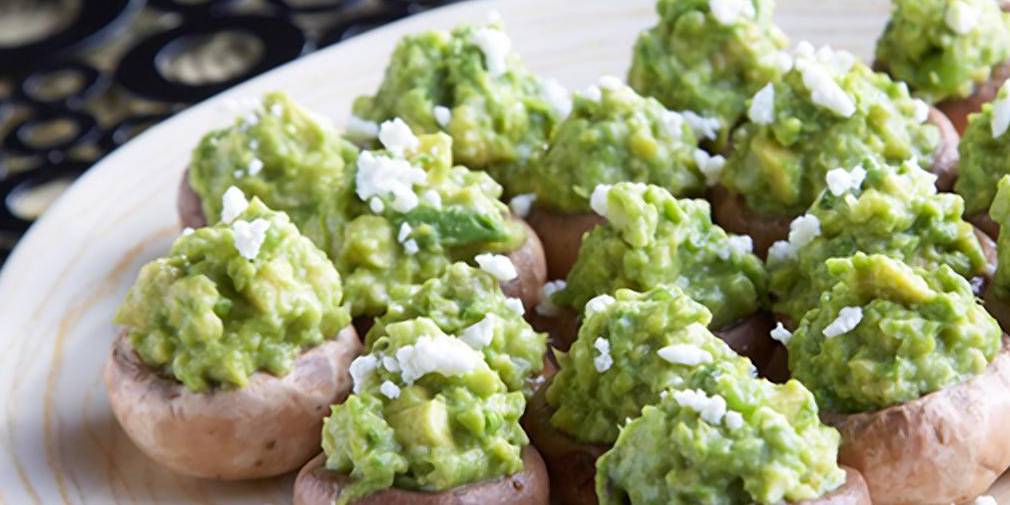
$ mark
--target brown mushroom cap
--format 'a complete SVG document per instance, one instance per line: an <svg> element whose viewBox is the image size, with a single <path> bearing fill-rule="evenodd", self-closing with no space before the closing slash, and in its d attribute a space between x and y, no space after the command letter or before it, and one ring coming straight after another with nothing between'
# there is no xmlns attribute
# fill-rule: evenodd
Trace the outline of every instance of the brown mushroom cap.
<svg viewBox="0 0 1010 505"><path fill-rule="evenodd" d="M1000 225L993 220L987 211L966 217L966 220L971 223L977 228L994 240L998 239L1000 229Z"/></svg>
<svg viewBox="0 0 1010 505"><path fill-rule="evenodd" d="M940 140L933 153L933 159L930 171L938 177L935 184L939 191L951 191L958 174L959 160L959 153L958 148L960 140L960 134L951 121L945 114L935 107L930 107L927 118L927 122L937 127L940 134Z"/></svg>
<svg viewBox="0 0 1010 505"><path fill-rule="evenodd" d="M944 505L963 502L984 493L1010 465L1010 376L1010 353L1005 336L1003 347L986 371L961 384L943 389L913 401L876 411L848 415L829 413L821 414L825 421L839 430L843 441L839 455L840 462L858 469L867 482L874 503L878 505Z"/></svg>
<svg viewBox="0 0 1010 505"><path fill-rule="evenodd" d="M351 388L351 378L348 371L349 364L360 352L361 344L353 328L349 326L329 340L299 355L287 376L278 377L262 372L252 373L246 386L238 389L215 389L205 393L192 392L179 382L162 376L142 362L123 332L118 336L103 373L112 410L129 437L148 456L178 473L197 477L230 480L257 478L279 475L296 469L319 450L323 418L329 414L329 405L344 401Z"/></svg>
<svg viewBox="0 0 1010 505"><path fill-rule="evenodd" d="M963 134L967 126L969 115L980 111L984 104L992 101L997 95L1000 88L1010 75L1010 60L994 67L988 80L976 86L975 91L968 98L953 98L937 103L936 107L948 117L958 133ZM1002 7L1007 10L1005 3Z"/></svg>
<svg viewBox="0 0 1010 505"><path fill-rule="evenodd" d="M596 226L606 223L604 218L594 213L566 214L556 212L549 209L534 206L526 218L527 222L538 234L546 251L547 271L550 279L561 279L565 278L575 262L577 258L583 235Z"/></svg>
<svg viewBox="0 0 1010 505"><path fill-rule="evenodd" d="M524 468L522 472L496 479L469 484L441 492L410 491L393 488L377 492L352 502L355 505L549 505L548 476L539 453L531 446L526 446L522 453ZM348 476L335 473L325 468L325 455L321 453L306 464L298 474L294 487L293 505L332 505L338 496L342 487L348 484L350 480Z"/></svg>
<svg viewBox="0 0 1010 505"><path fill-rule="evenodd" d="M206 219L204 215L200 196L193 190L189 183L189 169L185 169L181 178L176 202L181 224L185 227L195 228L200 228L206 226Z"/></svg>

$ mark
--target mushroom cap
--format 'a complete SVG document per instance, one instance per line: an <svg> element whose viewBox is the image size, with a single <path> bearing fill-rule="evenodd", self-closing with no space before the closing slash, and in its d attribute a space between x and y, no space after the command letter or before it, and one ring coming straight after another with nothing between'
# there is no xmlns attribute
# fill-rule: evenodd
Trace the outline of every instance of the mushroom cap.
<svg viewBox="0 0 1010 505"><path fill-rule="evenodd" d="M528 215L526 219L529 224L538 234L543 244L546 255L547 270L550 279L564 279L576 261L581 244L583 235L596 226L604 224L607 220L595 213L567 214L558 213L549 209L535 206Z"/></svg>

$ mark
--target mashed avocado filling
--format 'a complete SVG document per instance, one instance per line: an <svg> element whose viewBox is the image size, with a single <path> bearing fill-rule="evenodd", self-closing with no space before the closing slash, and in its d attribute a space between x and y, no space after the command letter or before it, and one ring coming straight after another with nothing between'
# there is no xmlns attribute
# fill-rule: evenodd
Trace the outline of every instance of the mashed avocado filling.
<svg viewBox="0 0 1010 505"><path fill-rule="evenodd" d="M781 81L762 89L750 102L749 121L736 130L733 135L734 150L722 173L722 185L743 196L749 209L770 216L795 216L805 211L824 187L827 172L835 168L853 166L867 156L878 156L894 164L914 157L925 170L931 166L934 150L939 142L939 130L926 122L929 108L924 102L911 98L905 85L891 80L887 75L873 72L850 54L825 47L815 51L808 43L801 43L795 52L793 67Z"/></svg>
<svg viewBox="0 0 1010 505"><path fill-rule="evenodd" d="M745 0L741 2L721 2L706 0L660 0L657 4L659 24L641 34L636 43L628 79L631 86L642 95L654 97L671 109L693 111L718 118L721 124L721 140L725 142L731 128L743 118L747 108L746 101L769 82L777 82L788 68L790 59L783 51L788 45L787 37L771 22L775 3L771 0Z"/></svg>
<svg viewBox="0 0 1010 505"><path fill-rule="evenodd" d="M928 269L914 268L887 256L858 254L848 258L834 258L827 261L827 274L836 284L821 297L820 304L807 313L787 343L791 374L812 390L822 408L834 412L863 412L915 400L931 392L960 383L985 370L1000 348L1002 333L997 323L976 300L969 283L946 265Z"/></svg>
<svg viewBox="0 0 1010 505"><path fill-rule="evenodd" d="M507 207L498 200L503 189L487 175L453 164L451 138L442 133L417 136L400 120L383 123L381 132L386 150L357 153L353 147L282 94L268 94L260 107L231 126L208 134L195 151L190 166L189 184L200 195L208 222L216 222L225 210L226 190L232 186L288 214L303 233L325 251L343 277L346 294L353 316L383 314L390 293L439 275L452 261L472 259L477 253L514 251L526 238L523 226L512 220Z"/></svg>
<svg viewBox="0 0 1010 505"><path fill-rule="evenodd" d="M641 505L661 503L676 505L713 504L738 505L770 505L819 498L844 484L845 474L835 462L841 437L836 430L821 424L813 395L796 379L780 385L726 369L726 361L717 361L703 366L682 389L665 392L657 404L644 407L640 417L630 421L621 431L613 447L597 461L597 494L601 505Z"/></svg>
<svg viewBox="0 0 1010 505"><path fill-rule="evenodd" d="M960 160L958 178L953 189L965 199L965 215L971 215L986 212L993 201L997 184L1003 176L1010 174L1010 136L1007 132L1009 123L1005 120L1010 112L1010 81L1001 87L995 100L984 105L980 113L970 115L968 124L959 145ZM997 109L1001 117L999 121L995 120Z"/></svg>
<svg viewBox="0 0 1010 505"><path fill-rule="evenodd" d="M1010 300L1010 233L1000 232L998 240L998 265L990 288L1000 300ZM1004 176L998 183L998 190L994 199L990 213L991 217L1000 225L1001 229L1010 229L1010 176Z"/></svg>
<svg viewBox="0 0 1010 505"><path fill-rule="evenodd" d="M682 114L665 109L656 99L642 97L613 77L605 77L591 92L574 96L572 113L558 125L542 162L536 165L537 173L533 181L537 203L565 213L590 212L589 197L598 184L613 184L623 181L649 183L664 187L676 196L701 196L705 191L707 173L717 174L724 160L720 157L713 158L697 147L698 140Z"/></svg>
<svg viewBox="0 0 1010 505"><path fill-rule="evenodd" d="M991 0L893 0L893 9L890 21L877 44L876 59L896 79L908 83L918 95L931 102L952 98L964 98L973 93L976 85L990 78L992 68L1010 58L1010 14L1003 13L998 2Z"/></svg>
<svg viewBox="0 0 1010 505"><path fill-rule="evenodd" d="M555 293L552 300L558 306L570 307L580 313L587 302L598 295L612 293L621 287L643 292L663 284L675 284L693 299L706 306L712 313L711 328L720 329L754 313L766 301L766 273L762 263L752 252L750 237L730 235L711 222L709 204L705 200L676 199L666 190L656 186L625 182L611 186L601 185L594 190L591 200L593 209L608 220L606 224L595 228L584 237L576 262L568 276L565 288Z"/></svg>
<svg viewBox="0 0 1010 505"><path fill-rule="evenodd" d="M322 444L326 457L325 468L349 476L352 481L337 498L337 504L343 505L378 491L392 487L412 490L441 491L518 472L523 469L521 450L529 441L518 423L526 405L522 392L512 392L485 361L486 357L459 338L446 335L432 319L419 317L385 325L381 335L374 334L370 352L356 359L351 366L355 392L342 404L333 406L331 414L324 422Z"/></svg>
<svg viewBox="0 0 1010 505"><path fill-rule="evenodd" d="M534 331L523 317L520 301L506 297L499 287L499 281L488 273L461 263L448 266L443 274L425 282L408 295L394 300L385 315L376 319L366 338L366 350L370 350L386 332L386 326L422 316L430 319L445 333L458 336L484 355L486 361L511 391L521 391L531 395L543 369L543 360L546 349L546 335Z"/></svg>
<svg viewBox="0 0 1010 505"><path fill-rule="evenodd" d="M203 392L214 386L243 387L252 373L261 370L280 376L287 373L300 352L333 337L351 321L347 309L342 304L341 277L322 251L300 233L283 212L272 211L256 198L232 220L183 234L174 243L168 255L145 265L115 316L115 322L127 328L130 342L144 363L174 377L192 391Z"/></svg>
<svg viewBox="0 0 1010 505"><path fill-rule="evenodd" d="M835 281L827 272L825 261L835 257L847 257L860 251L870 254L882 254L915 266L933 270L944 264L966 279L987 274L989 268L972 226L962 219L962 199L951 193L937 193L934 184L935 176L922 170L912 161L896 167L868 158L854 168L832 170L826 178L827 187L805 215L794 220L788 241L777 242L769 251L767 262L775 311L798 322L808 310L817 306L823 292L830 290Z"/></svg>
<svg viewBox="0 0 1010 505"><path fill-rule="evenodd" d="M486 170L512 194L529 192L530 178L524 171L530 161L541 154L552 129L559 119L567 114L571 106L568 92L556 82L541 80L526 69L511 49L511 43L499 21L480 27L463 26L451 31L430 31L405 37L397 46L387 67L384 80L375 95L359 97L354 103L351 133L360 137L374 137L376 123L399 116L419 133L445 132L453 138L453 155L456 161L474 169Z"/></svg>
<svg viewBox="0 0 1010 505"><path fill-rule="evenodd" d="M699 365L716 361L726 361L726 368L748 376L755 371L749 361L736 354L706 328L712 317L704 306L692 300L675 286L661 286L642 293L624 289L617 290L613 297L603 295L587 306L578 337L567 353L556 353L560 369L547 390L547 401L555 410L550 423L582 443L611 444L617 439L620 427L627 419L637 417L643 406L658 402L661 392L687 384Z"/></svg>

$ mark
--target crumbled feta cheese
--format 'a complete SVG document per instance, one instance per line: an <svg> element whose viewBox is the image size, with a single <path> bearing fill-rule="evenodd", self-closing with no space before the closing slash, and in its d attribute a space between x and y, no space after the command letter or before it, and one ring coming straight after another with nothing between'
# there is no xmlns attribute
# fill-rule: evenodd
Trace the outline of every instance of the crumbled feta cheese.
<svg viewBox="0 0 1010 505"><path fill-rule="evenodd" d="M969 33L978 23L980 16L980 12L972 6L962 1L956 1L948 5L945 15L945 22L947 26L957 34L962 35Z"/></svg>
<svg viewBox="0 0 1010 505"><path fill-rule="evenodd" d="M742 17L752 19L756 15L754 7L751 0L709 0L709 6L710 12L715 19L722 25L730 25Z"/></svg>
<svg viewBox="0 0 1010 505"><path fill-rule="evenodd" d="M819 236L821 232L820 223L817 217L809 214L805 214L794 219L790 224L790 229L788 237L790 246L795 250L802 248Z"/></svg>
<svg viewBox="0 0 1010 505"><path fill-rule="evenodd" d="M446 127L451 120L452 116L452 111L448 108L444 106L438 105L433 108L433 115L437 123L442 127Z"/></svg>
<svg viewBox="0 0 1010 505"><path fill-rule="evenodd" d="M689 389L688 390L674 391L673 394L675 400L681 407L688 408L697 412L702 419L707 422L714 425L718 425L726 413L726 404L725 399L718 395L709 397L704 391Z"/></svg>
<svg viewBox="0 0 1010 505"><path fill-rule="evenodd" d="M479 265L480 269L490 274L500 281L505 282L510 281L518 277L518 273L510 258L504 255L498 254L483 253L476 256L474 261Z"/></svg>
<svg viewBox="0 0 1010 505"><path fill-rule="evenodd" d="M495 329L497 325L497 317L492 313L487 313L485 317L478 322L462 330L458 337L475 350L479 350L490 344L493 338Z"/></svg>
<svg viewBox="0 0 1010 505"><path fill-rule="evenodd" d="M244 172L240 169L238 169L233 172L233 174L234 178L238 179L244 177Z"/></svg>
<svg viewBox="0 0 1010 505"><path fill-rule="evenodd" d="M194 229L190 227L184 227L181 232L181 236L186 236L190 235L194 233Z"/></svg>
<svg viewBox="0 0 1010 505"><path fill-rule="evenodd" d="M283 110L281 104L277 103L275 103L270 106L270 112L273 116L277 117L281 117L283 113Z"/></svg>
<svg viewBox="0 0 1010 505"><path fill-rule="evenodd" d="M380 125L378 135L379 140L387 150L395 156L400 157L404 155L405 151L416 149L420 143L419 139L414 134L406 123L401 118L394 118L393 120L385 121Z"/></svg>
<svg viewBox="0 0 1010 505"><path fill-rule="evenodd" d="M856 60L855 56L850 52L842 50L836 50L826 45L819 48L815 54L815 58L820 62L828 66L840 75L850 71Z"/></svg>
<svg viewBox="0 0 1010 505"><path fill-rule="evenodd" d="M913 118L916 122L920 124L925 123L928 119L930 108L928 104L922 100L918 99L913 99Z"/></svg>
<svg viewBox="0 0 1010 505"><path fill-rule="evenodd" d="M690 366L696 366L703 363L707 363L712 361L711 354L695 345L687 344L675 344L660 348L657 353L662 359L672 364Z"/></svg>
<svg viewBox="0 0 1010 505"><path fill-rule="evenodd" d="M823 333L825 337L830 338L846 333L854 329L859 324L862 319L863 313L861 307L845 307L840 310L836 319L826 327L824 328Z"/></svg>
<svg viewBox="0 0 1010 505"><path fill-rule="evenodd" d="M602 94L600 89L597 85L593 85L588 87L580 93L582 96L587 99L594 102L599 102L602 98Z"/></svg>
<svg viewBox="0 0 1010 505"><path fill-rule="evenodd" d="M792 57L786 50L781 50L772 54L773 62L774 66L784 74L792 69L794 62Z"/></svg>
<svg viewBox="0 0 1010 505"><path fill-rule="evenodd" d="M400 395L400 389L397 385L390 381L386 380L381 384L380 388L380 392L388 398L391 399L397 399Z"/></svg>
<svg viewBox="0 0 1010 505"><path fill-rule="evenodd" d="M346 125L346 133L351 136L369 139L376 138L379 132L379 126L376 122L363 119L352 114L348 119Z"/></svg>
<svg viewBox="0 0 1010 505"><path fill-rule="evenodd" d="M394 357L388 356L381 356L381 362L382 366L388 371L394 373L400 372L399 362Z"/></svg>
<svg viewBox="0 0 1010 505"><path fill-rule="evenodd" d="M382 200L378 196L374 196L368 200L370 210L374 213L378 214L384 211L385 206Z"/></svg>
<svg viewBox="0 0 1010 505"><path fill-rule="evenodd" d="M599 78L598 83L599 87L605 89L612 90L616 90L620 89L624 87L624 83L618 78L610 75L606 75Z"/></svg>
<svg viewBox="0 0 1010 505"><path fill-rule="evenodd" d="M259 121L259 117L257 111L251 111L244 117L245 127L248 128L257 125Z"/></svg>
<svg viewBox="0 0 1010 505"><path fill-rule="evenodd" d="M403 243L404 251L406 254L411 256L419 252L419 246L415 239L410 239Z"/></svg>
<svg viewBox="0 0 1010 505"><path fill-rule="evenodd" d="M781 322L777 322L776 327L770 331L770 335L772 339L777 341L783 344L783 345L787 345L792 336L791 332L785 328Z"/></svg>
<svg viewBox="0 0 1010 505"><path fill-rule="evenodd" d="M410 224L404 221L398 231L397 238L397 242L404 243L412 232L413 230Z"/></svg>
<svg viewBox="0 0 1010 505"><path fill-rule="evenodd" d="M251 260L256 258L266 237L266 232L270 226L269 221L260 218L250 222L239 220L234 222L232 225L234 244L240 255L245 258Z"/></svg>
<svg viewBox="0 0 1010 505"><path fill-rule="evenodd" d="M512 212L517 216L523 218L527 217L529 214L533 204L536 200L536 195L531 193L527 193L518 195L517 195L510 200L509 205Z"/></svg>
<svg viewBox="0 0 1010 505"><path fill-rule="evenodd" d="M492 77L498 77L505 73L507 69L507 57L511 49L512 42L506 34L500 30L495 28L485 27L476 30L473 35L473 43L478 46L483 53L486 66L489 73Z"/></svg>
<svg viewBox="0 0 1010 505"><path fill-rule="evenodd" d="M804 86L810 91L812 102L842 117L848 118L854 114L856 107L852 99L837 83L827 65L814 60L802 59L796 61L797 67L800 71Z"/></svg>
<svg viewBox="0 0 1010 505"><path fill-rule="evenodd" d="M734 255L745 255L753 252L753 241L751 237L747 235L730 235L727 240L727 248L719 250L718 257L723 260L727 260Z"/></svg>
<svg viewBox="0 0 1010 505"><path fill-rule="evenodd" d="M724 420L726 427L732 430L736 430L741 428L744 424L744 420L742 416L739 412L733 411L728 411L725 415Z"/></svg>
<svg viewBox="0 0 1010 505"><path fill-rule="evenodd" d="M773 84L769 83L754 95L752 102L748 110L748 117L754 123L763 125L770 124L774 121L774 115L775 111L774 104L775 93Z"/></svg>
<svg viewBox="0 0 1010 505"><path fill-rule="evenodd" d="M560 309L553 302L552 297L555 293L565 288L566 284L566 280L554 280L546 283L542 286L540 294L540 300L538 304L535 308L536 313L543 316L553 317L558 315Z"/></svg>
<svg viewBox="0 0 1010 505"><path fill-rule="evenodd" d="M866 171L861 166L857 166L850 170L846 170L842 168L831 169L826 175L826 187L834 196L839 196L850 191L859 190L866 176Z"/></svg>
<svg viewBox="0 0 1010 505"><path fill-rule="evenodd" d="M361 393L361 387L365 381L378 368L378 359L374 356L369 354L360 356L354 359L349 366L349 373L352 379L353 388L353 392L357 394Z"/></svg>
<svg viewBox="0 0 1010 505"><path fill-rule="evenodd" d="M795 252L792 246L785 240L780 240L773 243L770 247L767 253L768 262L780 262L792 257Z"/></svg>
<svg viewBox="0 0 1010 505"><path fill-rule="evenodd" d="M1010 81L1007 81L1002 87L997 99L993 101L992 110L991 130L992 136L995 139L1001 136L1007 131L1010 126Z"/></svg>
<svg viewBox="0 0 1010 505"><path fill-rule="evenodd" d="M506 305L510 310L516 314L521 316L525 314L525 308L521 300L517 298L510 297L505 300Z"/></svg>
<svg viewBox="0 0 1010 505"><path fill-rule="evenodd" d="M590 299L585 306L585 312L587 315L605 310L610 305L617 301L611 296L607 294L602 294Z"/></svg>
<svg viewBox="0 0 1010 505"><path fill-rule="evenodd" d="M264 165L262 161L257 158L253 158L250 163L248 167L248 173L253 176L257 175L262 169Z"/></svg>
<svg viewBox="0 0 1010 505"><path fill-rule="evenodd" d="M988 495L984 495L978 497L974 500L973 505L998 505L997 500L993 497Z"/></svg>
<svg viewBox="0 0 1010 505"><path fill-rule="evenodd" d="M432 336L422 336L414 344L404 346L398 349L395 355L401 369L401 376L405 384L410 385L425 375L434 373L447 377L464 374L473 370L484 363L483 356L460 339L444 335Z"/></svg>
<svg viewBox="0 0 1010 505"><path fill-rule="evenodd" d="M595 187L590 198L590 207L599 215L605 218L607 217L607 196L612 186L608 184L600 184Z"/></svg>
<svg viewBox="0 0 1010 505"><path fill-rule="evenodd" d="M714 117L707 117L701 116L692 111L684 111L681 114L697 137L712 140L716 139L721 126L719 119Z"/></svg>
<svg viewBox="0 0 1010 505"><path fill-rule="evenodd" d="M708 186L714 186L719 180L726 161L724 157L720 155L711 156L709 153L701 149L696 149L693 156L697 167L704 176Z"/></svg>
<svg viewBox="0 0 1010 505"><path fill-rule="evenodd" d="M600 354L592 359L597 372L602 373L608 370L612 366L613 362L610 352L610 344L608 340L598 337L594 342L594 347Z"/></svg>
<svg viewBox="0 0 1010 505"><path fill-rule="evenodd" d="M572 106L571 97L569 91L555 79L544 79L540 81L541 91L541 95L550 107L557 113L560 118L566 117L570 114Z"/></svg>
<svg viewBox="0 0 1010 505"><path fill-rule="evenodd" d="M427 203L431 206L437 208L441 207L442 201L440 194L436 191L432 189L428 189L421 195L421 199Z"/></svg>
<svg viewBox="0 0 1010 505"><path fill-rule="evenodd" d="M662 127L667 134L674 138L681 138L683 134L683 128L685 121L684 117L679 113L675 111L663 110L660 117Z"/></svg>
<svg viewBox="0 0 1010 505"><path fill-rule="evenodd" d="M230 186L222 196L222 201L221 222L230 223L239 215L246 210L249 204L243 192L238 188L234 186Z"/></svg>
<svg viewBox="0 0 1010 505"><path fill-rule="evenodd" d="M427 180L427 173L422 169L412 165L404 159L395 159L375 154L369 151L365 151L360 154L357 163L357 169L355 181L357 194L361 200L366 201L372 197L391 193L394 198L392 205L397 212L406 212L417 206L418 199L412 188L414 184L421 184Z"/></svg>

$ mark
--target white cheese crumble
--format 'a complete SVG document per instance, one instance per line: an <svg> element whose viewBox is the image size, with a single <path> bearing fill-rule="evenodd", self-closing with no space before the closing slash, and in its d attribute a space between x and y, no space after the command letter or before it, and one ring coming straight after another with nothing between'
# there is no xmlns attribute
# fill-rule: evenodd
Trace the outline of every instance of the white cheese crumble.
<svg viewBox="0 0 1010 505"><path fill-rule="evenodd" d="M752 122L763 125L770 124L774 121L774 100L775 96L774 87L770 82L754 95L752 102L748 110L748 117Z"/></svg>
<svg viewBox="0 0 1010 505"><path fill-rule="evenodd" d="M784 74L792 69L794 62L793 58L788 51L782 50L774 53L770 56L773 60L773 65Z"/></svg>
<svg viewBox="0 0 1010 505"><path fill-rule="evenodd" d="M432 189L428 189L421 195L421 199L423 200L431 206L437 208L441 207L442 201L440 194L436 191Z"/></svg>
<svg viewBox="0 0 1010 505"><path fill-rule="evenodd" d="M381 356L381 362L382 366L388 371L394 373L400 372L399 362L394 357L388 356Z"/></svg>
<svg viewBox="0 0 1010 505"><path fill-rule="evenodd" d="M257 158L253 158L250 162L247 170L248 170L249 175L255 176L261 171L264 165L262 161Z"/></svg>
<svg viewBox="0 0 1010 505"><path fill-rule="evenodd" d="M962 1L956 1L948 5L945 15L945 22L948 27L957 34L962 35L969 33L978 23L980 16L980 12L972 6Z"/></svg>
<svg viewBox="0 0 1010 505"><path fill-rule="evenodd" d="M607 218L607 196L612 186L608 184L600 184L595 187L590 198L590 206L592 210L602 217Z"/></svg>
<svg viewBox="0 0 1010 505"><path fill-rule="evenodd" d="M397 385L390 381L386 379L380 386L380 392L388 398L391 399L397 399L400 395L400 389Z"/></svg>
<svg viewBox="0 0 1010 505"><path fill-rule="evenodd" d="M988 495L984 495L978 497L974 500L973 505L998 505L998 501L993 497Z"/></svg>
<svg viewBox="0 0 1010 505"><path fill-rule="evenodd" d="M230 223L239 215L246 210L249 204L243 192L238 188L234 186L230 186L222 196L222 201L221 222Z"/></svg>
<svg viewBox="0 0 1010 505"><path fill-rule="evenodd" d="M662 359L672 364L690 366L696 366L703 363L711 362L713 358L710 353L693 344L675 344L660 348L657 353Z"/></svg>
<svg viewBox="0 0 1010 505"><path fill-rule="evenodd" d="M819 220L816 216L809 214L805 214L794 219L790 224L790 229L788 237L790 246L797 250L807 245L821 234L820 224Z"/></svg>
<svg viewBox="0 0 1010 505"><path fill-rule="evenodd" d="M413 230L410 224L406 222L402 223L397 235L397 241L401 243L401 244L405 242L412 232Z"/></svg>
<svg viewBox="0 0 1010 505"><path fill-rule="evenodd" d="M838 168L828 171L826 175L826 187L834 196L839 196L850 191L859 190L866 176L866 171L861 166L857 166L848 171L843 168Z"/></svg>
<svg viewBox="0 0 1010 505"><path fill-rule="evenodd" d="M709 153L701 149L696 149L693 154L694 160L698 169L704 176L708 186L713 186L718 183L726 161L724 157L720 155L711 156Z"/></svg>
<svg viewBox="0 0 1010 505"><path fill-rule="evenodd" d="M585 312L587 315L605 310L610 305L617 301L611 296L607 294L602 294L590 299L585 306Z"/></svg>
<svg viewBox="0 0 1010 505"><path fill-rule="evenodd" d="M486 66L488 71L492 77L498 77L505 73L507 69L507 57L511 49L512 42L506 34L498 29L488 27L484 27L476 30L473 35L473 42L483 53Z"/></svg>
<svg viewBox="0 0 1010 505"><path fill-rule="evenodd" d="M452 116L452 111L447 107L438 105L433 108L433 114L434 118L439 125L444 128L450 123Z"/></svg>
<svg viewBox="0 0 1010 505"><path fill-rule="evenodd" d="M706 117L699 115L692 111L684 111L681 114L695 134L699 139L703 138L711 140L715 140L721 127L719 119L715 117Z"/></svg>
<svg viewBox="0 0 1010 505"><path fill-rule="evenodd" d="M357 170L355 178L356 188L356 193L361 200L366 201L373 197L391 193L394 198L392 205L397 212L406 212L417 206L418 199L412 188L414 184L421 184L427 180L427 173L422 169L412 165L404 159L395 159L375 154L369 151L365 151L360 154L357 163Z"/></svg>
<svg viewBox="0 0 1010 505"><path fill-rule="evenodd" d="M827 66L818 62L805 59L800 59L796 64L801 73L804 86L811 92L811 102L845 118L851 117L855 113L856 107L852 99L837 83Z"/></svg>
<svg viewBox="0 0 1010 505"><path fill-rule="evenodd" d="M511 311L520 316L525 315L525 308L522 301L518 298L510 297L505 300L505 304Z"/></svg>
<svg viewBox="0 0 1010 505"><path fill-rule="evenodd" d="M624 87L624 83L618 78L614 76L610 75L604 75L599 78L598 83L599 87L604 89L613 90L618 90Z"/></svg>
<svg viewBox="0 0 1010 505"><path fill-rule="evenodd" d="M736 430L742 428L744 424L744 420L742 416L739 412L733 411L729 411L725 413L724 421L726 426L731 430Z"/></svg>
<svg viewBox="0 0 1010 505"><path fill-rule="evenodd" d="M419 246L415 239L410 239L403 243L404 251L407 255L415 255L419 250Z"/></svg>
<svg viewBox="0 0 1010 505"><path fill-rule="evenodd" d="M781 322L777 322L776 327L770 331L770 335L772 339L777 341L783 344L783 345L787 345L792 336L791 332L785 328Z"/></svg>
<svg viewBox="0 0 1010 505"><path fill-rule="evenodd" d="M861 307L843 307L834 321L824 328L823 333L825 337L830 338L844 334L856 328L862 319L863 313Z"/></svg>
<svg viewBox="0 0 1010 505"><path fill-rule="evenodd" d="M730 25L742 17L752 19L756 15L754 7L751 0L709 0L709 6L710 12L715 19L722 25Z"/></svg>
<svg viewBox="0 0 1010 505"><path fill-rule="evenodd" d="M928 119L930 108L927 103L920 99L913 99L913 118L916 122L920 124L925 123Z"/></svg>
<svg viewBox="0 0 1010 505"><path fill-rule="evenodd" d="M401 118L395 118L392 120L384 121L379 128L378 137L380 141L387 150L395 156L402 157L406 151L416 149L420 143L419 139L414 134L408 125Z"/></svg>
<svg viewBox="0 0 1010 505"><path fill-rule="evenodd" d="M495 329L497 325L497 317L492 313L488 313L482 320L462 330L459 335L460 339L472 348L476 350L480 350L490 344L493 338Z"/></svg>
<svg viewBox="0 0 1010 505"><path fill-rule="evenodd" d="M527 217L529 214L533 204L536 200L536 195L531 193L527 193L514 196L509 202L509 206L512 212L517 216L523 218Z"/></svg>
<svg viewBox="0 0 1010 505"><path fill-rule="evenodd" d="M484 363L483 356L460 339L444 335L432 336L422 336L414 344L404 346L398 349L395 355L401 370L401 376L405 384L410 385L425 375L434 373L447 377L464 374L473 370Z"/></svg>
<svg viewBox="0 0 1010 505"><path fill-rule="evenodd" d="M1010 126L1010 81L1008 81L1002 86L997 99L993 101L992 110L991 130L992 136L995 139L1001 136L1007 131Z"/></svg>
<svg viewBox="0 0 1010 505"><path fill-rule="evenodd" d="M474 258L480 269L490 274L500 281L505 282L510 281L518 277L518 273L510 258L504 255L498 254L484 253L478 255Z"/></svg>
<svg viewBox="0 0 1010 505"><path fill-rule="evenodd" d="M191 235L195 230L190 227L186 227L181 230L181 236L186 236Z"/></svg>
<svg viewBox="0 0 1010 505"><path fill-rule="evenodd" d="M560 82L555 79L544 79L540 81L541 95L547 103L558 115L561 118L567 117L571 113L572 103L570 93Z"/></svg>
<svg viewBox="0 0 1010 505"><path fill-rule="evenodd" d="M727 240L728 247L719 251L718 253L718 257L723 260L727 260L735 254L738 255L745 255L753 252L753 241L751 237L747 235L730 235Z"/></svg>
<svg viewBox="0 0 1010 505"><path fill-rule="evenodd" d="M540 293L540 300L538 304L535 308L536 313L543 316L551 317L558 316L560 309L553 302L552 297L555 293L565 288L566 284L566 280L554 280L546 282L542 287Z"/></svg>
<svg viewBox="0 0 1010 505"><path fill-rule="evenodd" d="M681 407L688 408L697 412L702 419L710 424L717 425L721 422L726 412L726 404L725 399L718 395L709 397L704 391L689 389L672 392L675 400Z"/></svg>
<svg viewBox="0 0 1010 505"><path fill-rule="evenodd" d="M361 392L361 388L366 379L377 369L379 363L377 358L372 355L363 355L354 359L349 366L349 373L352 379L353 391L356 395Z"/></svg>
<svg viewBox="0 0 1010 505"><path fill-rule="evenodd" d="M610 352L610 344L608 340L598 337L594 342L594 347L600 354L593 359L594 368L600 373L607 371L612 366L613 362Z"/></svg>
<svg viewBox="0 0 1010 505"><path fill-rule="evenodd" d="M663 110L660 115L661 125L668 135L674 138L681 138L683 134L683 128L685 121L684 117L679 113L675 111Z"/></svg>
<svg viewBox="0 0 1010 505"><path fill-rule="evenodd" d="M602 94L600 89L597 85L593 85L588 87L580 93L582 96L587 99L594 102L599 102L602 98Z"/></svg>
<svg viewBox="0 0 1010 505"><path fill-rule="evenodd" d="M266 232L270 226L269 221L260 218L250 222L239 220L232 223L232 227L234 244L240 255L245 258L251 260L256 258L266 237Z"/></svg>
<svg viewBox="0 0 1010 505"><path fill-rule="evenodd" d="M379 126L376 122L363 119L352 114L348 119L345 127L346 133L352 136L369 139L376 138L379 132Z"/></svg>
<svg viewBox="0 0 1010 505"><path fill-rule="evenodd" d="M374 213L378 214L384 211L385 206L382 200L378 196L373 196L368 202L370 210Z"/></svg>
<svg viewBox="0 0 1010 505"><path fill-rule="evenodd" d="M780 240L773 243L768 249L767 256L769 262L780 262L789 258L794 254L794 250L790 245L787 240Z"/></svg>

